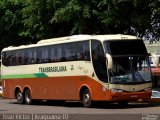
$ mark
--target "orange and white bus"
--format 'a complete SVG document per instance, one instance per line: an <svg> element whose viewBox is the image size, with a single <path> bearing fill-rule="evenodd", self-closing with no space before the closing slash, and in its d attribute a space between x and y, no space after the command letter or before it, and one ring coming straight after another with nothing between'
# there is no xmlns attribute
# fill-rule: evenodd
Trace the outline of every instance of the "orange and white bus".
<svg viewBox="0 0 160 120"><path fill-rule="evenodd" d="M24 46L4 48L1 53L2 59L1 71L2 75L3 97L12 99L16 98L19 104L23 103L30 104L36 100L61 100L78 101L82 101L85 107L91 107L93 101L110 101L122 103L128 103L129 101L141 99L149 99L151 96L151 73L148 55L147 51L142 39L134 36L124 35L116 34L118 35L76 35L65 37L42 40L35 44L28 45Z"/></svg>

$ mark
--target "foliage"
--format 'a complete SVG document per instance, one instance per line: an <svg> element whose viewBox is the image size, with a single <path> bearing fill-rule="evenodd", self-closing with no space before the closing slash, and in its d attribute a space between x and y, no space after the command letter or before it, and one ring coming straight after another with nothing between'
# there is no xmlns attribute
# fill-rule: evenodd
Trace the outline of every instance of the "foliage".
<svg viewBox="0 0 160 120"><path fill-rule="evenodd" d="M21 20L22 16L21 10L24 6L24 3L22 1L18 0L0 0L0 29L1 27L0 32L0 42L1 46L0 50L1 49L4 47L12 45L15 46L13 45L18 45L22 43L27 43L29 41L25 41L25 38L23 38L19 35L19 34L23 28L22 19ZM22 42L22 38L23 40L23 42Z"/></svg>
<svg viewBox="0 0 160 120"><path fill-rule="evenodd" d="M150 2L150 7L152 11L151 20L151 28L150 29L148 28L146 32L147 32L146 37L148 37L150 39L154 39L152 40L157 39L159 38L160 41L160 7L159 8L160 4L160 0L152 0L151 4ZM151 36L153 37L150 37Z"/></svg>
<svg viewBox="0 0 160 120"><path fill-rule="evenodd" d="M75 34L128 34L136 35L142 37L144 36L152 38L156 38L160 37L160 4L160 0L98 0L84 0L86 1L78 0L0 0L0 39L1 49L7 46L14 45L26 44L35 43L40 39L44 39L53 37L64 36Z"/></svg>

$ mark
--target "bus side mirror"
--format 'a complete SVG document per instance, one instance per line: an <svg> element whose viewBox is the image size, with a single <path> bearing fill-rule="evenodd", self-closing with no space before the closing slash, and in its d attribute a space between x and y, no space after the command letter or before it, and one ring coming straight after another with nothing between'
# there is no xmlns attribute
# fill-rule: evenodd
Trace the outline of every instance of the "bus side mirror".
<svg viewBox="0 0 160 120"><path fill-rule="evenodd" d="M112 69L113 65L113 63L112 58L110 54L106 54L106 60L107 58L106 63L108 69ZM108 64L107 62L108 60Z"/></svg>

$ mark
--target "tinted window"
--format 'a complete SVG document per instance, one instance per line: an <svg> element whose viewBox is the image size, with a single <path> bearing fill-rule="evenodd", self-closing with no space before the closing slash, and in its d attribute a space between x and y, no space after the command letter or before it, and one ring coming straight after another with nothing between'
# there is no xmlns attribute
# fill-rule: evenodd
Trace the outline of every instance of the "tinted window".
<svg viewBox="0 0 160 120"><path fill-rule="evenodd" d="M144 44L142 40L125 40L121 41L119 40L116 40L112 41L106 41L104 42L105 46L106 52L108 52L112 55L130 55L130 54L134 55L141 54L145 54L146 56L147 52L147 51Z"/></svg>
<svg viewBox="0 0 160 120"><path fill-rule="evenodd" d="M94 69L96 74L99 79L100 80L104 82L108 82L107 71L106 65L106 61L104 53L103 47L100 41L93 40L91 45L92 49L92 60Z"/></svg>
<svg viewBox="0 0 160 120"><path fill-rule="evenodd" d="M60 62L75 61L82 60L89 61L90 59L89 45L89 41L83 41L79 42L75 42L62 44L46 46L40 47L30 48L19 50L10 51L4 52L2 54L2 60L4 65L7 66L21 65L34 64L49 63L56 62Z"/></svg>

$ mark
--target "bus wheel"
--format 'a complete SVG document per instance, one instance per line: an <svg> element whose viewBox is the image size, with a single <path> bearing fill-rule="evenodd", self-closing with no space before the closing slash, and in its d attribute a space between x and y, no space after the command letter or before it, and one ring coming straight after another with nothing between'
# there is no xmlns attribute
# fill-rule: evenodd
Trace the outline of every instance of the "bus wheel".
<svg viewBox="0 0 160 120"><path fill-rule="evenodd" d="M25 101L27 105L28 103L28 105L32 104L32 98L31 93L29 89L28 88L25 92Z"/></svg>
<svg viewBox="0 0 160 120"><path fill-rule="evenodd" d="M91 107L91 102L92 104L91 99L90 93L88 89L85 89L82 94L82 100L84 107L88 108Z"/></svg>
<svg viewBox="0 0 160 120"><path fill-rule="evenodd" d="M23 104L24 102L24 97L22 93L21 93L19 89L16 93L16 99L19 104Z"/></svg>

